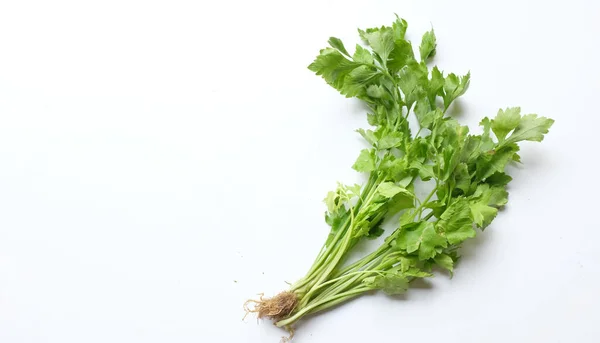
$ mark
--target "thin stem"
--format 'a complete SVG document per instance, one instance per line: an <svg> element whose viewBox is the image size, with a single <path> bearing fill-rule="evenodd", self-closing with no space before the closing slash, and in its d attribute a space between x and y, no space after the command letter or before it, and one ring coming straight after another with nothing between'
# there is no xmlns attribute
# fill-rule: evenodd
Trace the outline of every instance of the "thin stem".
<svg viewBox="0 0 600 343"><path fill-rule="evenodd" d="M328 287L325 291L315 297L312 301L319 301L319 300L337 293L343 292L344 290L348 289L365 277L355 272L346 272L342 277L347 280L336 282L334 285ZM367 265L368 266L366 270L375 271L375 272L379 270L380 264L383 258L379 255L386 252L389 248L386 243L376 251L376 257L372 258L369 256L363 258L358 262L362 262L355 268L358 272L363 266ZM348 280L346 276L353 276ZM355 274L354 276L349 274Z"/></svg>
<svg viewBox="0 0 600 343"><path fill-rule="evenodd" d="M371 290L372 288L366 286L360 288L354 289L350 291L338 294L328 298L322 300L312 305L305 307L293 316L284 320L279 321L275 324L279 327L286 326L292 324L298 320L305 315L313 312L317 309L322 310L330 307L335 305L340 302L330 304L339 299L343 299L347 300L354 296L356 296L367 291ZM326 304L329 306L322 306Z"/></svg>
<svg viewBox="0 0 600 343"><path fill-rule="evenodd" d="M347 233L344 240L338 248L332 261L328 265L324 272L320 276L308 292L303 298L299 308L302 308L310 300L310 296L318 289L320 284L325 280L337 265L344 255L352 237L352 233Z"/></svg>
<svg viewBox="0 0 600 343"><path fill-rule="evenodd" d="M394 126L394 131L397 131L400 123L403 121L407 120L407 118L411 108L407 106L407 115L405 116L402 115L402 110L403 106L400 106L400 112L398 115L396 122Z"/></svg>
<svg viewBox="0 0 600 343"><path fill-rule="evenodd" d="M375 65L374 65L376 69L383 73L386 76L391 80L393 84L397 87L397 85L396 81L388 71L388 70L379 66Z"/></svg>
<svg viewBox="0 0 600 343"><path fill-rule="evenodd" d="M330 280L319 285L319 286L312 288L314 289L318 289L323 287L329 284L334 283L345 278L352 276L352 275L369 274L377 273L382 274L380 271L376 270L360 270L362 271L357 271L348 273L336 278Z"/></svg>
<svg viewBox="0 0 600 343"><path fill-rule="evenodd" d="M330 248L329 250L325 244L319 255L305 276L305 277L295 283L291 288L292 292L298 290L305 286L322 272L325 267L334 255L340 238L346 233L348 226L351 222L351 218L347 218L330 243ZM359 212L362 206L364 198L367 197L372 196L373 187L377 182L377 178L375 174L372 174L363 191L366 196L360 196L357 203L355 206Z"/></svg>
<svg viewBox="0 0 600 343"><path fill-rule="evenodd" d="M352 270L358 270L370 262L378 257L384 250L383 251L384 246L381 246L378 250L364 257L334 274L332 276L337 277L347 273Z"/></svg>
<svg viewBox="0 0 600 343"><path fill-rule="evenodd" d="M318 286L326 280L344 258L348 249L352 246L353 222L351 222L345 233L345 237L341 244L337 246L333 253L328 256L333 258L329 261L329 257L323 266L327 268L325 270L320 272L316 281L311 281L308 285L309 290L303 297L300 307L301 308L309 302L311 297L319 287ZM372 174L370 180L374 177L377 177L370 186L366 197L362 203L362 205L368 205L373 199L376 194L376 185L379 185L380 178ZM354 215L352 215L352 219L354 219ZM360 214L360 208L358 210Z"/></svg>
<svg viewBox="0 0 600 343"><path fill-rule="evenodd" d="M389 246L383 244L378 250L365 257L335 274L337 281L341 278L346 279L346 276L350 274L358 274L355 272L350 272L353 270L357 271L364 266L375 261L383 254L389 250ZM331 294L342 291L356 282L360 277L356 276L351 279L345 281L340 284L336 284L320 294L314 300L318 300ZM417 214L421 215L423 208L435 193L437 189L437 180L436 182L436 186L428 195L425 199L415 211L411 220L413 220ZM428 220L434 214L431 211L423 220Z"/></svg>
<svg viewBox="0 0 600 343"><path fill-rule="evenodd" d="M290 289L293 291L297 290L301 288L310 282L325 266L332 256L332 251L335 251L338 246L338 242L339 238L343 236L343 233L347 230L348 222L348 218L342 226L338 231L330 244L331 249L329 249L319 258L315 262L305 277L295 283Z"/></svg>
<svg viewBox="0 0 600 343"><path fill-rule="evenodd" d="M308 304L308 306L314 306L314 304L319 304L323 302L323 299L331 299L336 297L336 294L345 294L352 291L352 289L361 289L362 282L366 277L365 273L356 272L356 273L349 273L343 277L345 277L351 274L355 274L355 276L341 284L332 286L325 292L316 297L313 302ZM384 261L385 257L380 261L370 261L378 266L368 272L373 272L383 274L383 271L397 263L397 261L392 260ZM340 302L331 302L325 308L333 306ZM315 312L324 309L319 306L312 311ZM385 256L388 257L394 254L393 252ZM362 288L367 288L370 286L364 286ZM349 291L344 292L347 288Z"/></svg>
<svg viewBox="0 0 600 343"><path fill-rule="evenodd" d="M415 135L415 138L417 138L422 130L424 128L422 127L421 126Z"/></svg>
<svg viewBox="0 0 600 343"><path fill-rule="evenodd" d="M350 276L350 278L342 282L339 281L335 284L331 286L312 300L312 302L309 302L309 305L315 302L318 302L325 298L330 297L336 294L338 294L348 289L351 289L351 286L356 284L360 280L365 277L360 274L356 274L352 276L353 272L343 276L346 278L346 276Z"/></svg>
<svg viewBox="0 0 600 343"><path fill-rule="evenodd" d="M425 219L425 221L430 219L434 214L435 213L431 212L427 214L423 219L424 221Z"/></svg>
<svg viewBox="0 0 600 343"><path fill-rule="evenodd" d="M436 192L439 186L437 180L436 181L436 187L433 188L433 189L421 203L416 209L410 219L410 221L414 220L418 213L420 217L420 215L423 209L423 208L428 202L431 198Z"/></svg>
<svg viewBox="0 0 600 343"><path fill-rule="evenodd" d="M362 294L361 293L360 291L359 293L351 294L328 302L322 305L320 305L312 309L311 313L317 313L317 312L325 310L332 307L349 300ZM370 289L367 290L362 293L369 291Z"/></svg>

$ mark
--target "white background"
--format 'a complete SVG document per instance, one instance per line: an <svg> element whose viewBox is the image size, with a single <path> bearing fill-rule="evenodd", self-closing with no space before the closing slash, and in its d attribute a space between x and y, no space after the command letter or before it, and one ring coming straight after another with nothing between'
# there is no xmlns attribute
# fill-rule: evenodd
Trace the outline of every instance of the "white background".
<svg viewBox="0 0 600 343"><path fill-rule="evenodd" d="M439 41L437 63L444 70L472 74L471 90L460 100L461 120L477 132L480 117L494 115L499 107L516 106L557 120L545 142L523 144L523 167L513 168L510 203L485 233L465 246L463 261L452 280L439 274L427 289L412 289L403 300L380 295L366 296L303 322L297 329L297 342L599 342L600 233L597 221L600 66L600 5L593 0L549 1L348 1L43 1L5 0L0 2L0 343L275 342L285 333L266 322L243 321L242 302L260 292L274 294L305 273L327 234L321 201L336 181L357 182L361 178L350 168L363 144L353 129L366 126L365 114L355 101L343 98L306 68L330 36L341 37L350 48L357 40L356 28L392 24L395 12L409 21L409 37L418 44L421 34L433 24Z"/></svg>

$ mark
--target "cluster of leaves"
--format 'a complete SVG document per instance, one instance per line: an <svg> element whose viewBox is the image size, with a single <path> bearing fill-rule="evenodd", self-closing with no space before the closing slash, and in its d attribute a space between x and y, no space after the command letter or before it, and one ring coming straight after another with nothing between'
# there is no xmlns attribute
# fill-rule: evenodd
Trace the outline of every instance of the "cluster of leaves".
<svg viewBox="0 0 600 343"><path fill-rule="evenodd" d="M542 141L554 120L532 114L522 115L519 107L503 109L492 119L484 118L480 123L483 132L477 135L469 134L469 128L446 114L449 108L469 87L470 75L445 74L436 67L427 66L436 53L436 39L433 29L423 35L417 56L410 41L406 39L407 22L398 17L392 25L358 31L364 45L357 44L351 55L340 39L330 38L330 47L323 49L309 68L342 94L362 100L370 108L367 118L371 128L357 130L371 147L361 151L352 168L369 176L366 185L340 186L326 196L326 221L331 227L331 233L308 275L292 287L302 300L288 320L279 321L278 325L289 325L304 315L333 305L368 290L380 289L392 295L405 292L412 279L431 276L432 266L437 265L452 272L458 257L458 249L465 240L476 235L475 227L484 230L497 215L498 211L508 200L507 184L512 180L506 172L506 166L513 161L520 162L518 143L522 141ZM392 232L378 250L346 268L341 268L348 253L360 239L382 235L381 223L384 219L402 211L397 229ZM433 190L424 200L415 195L414 185L421 182L433 184ZM418 124L418 132L412 133L408 119L413 114Z"/></svg>

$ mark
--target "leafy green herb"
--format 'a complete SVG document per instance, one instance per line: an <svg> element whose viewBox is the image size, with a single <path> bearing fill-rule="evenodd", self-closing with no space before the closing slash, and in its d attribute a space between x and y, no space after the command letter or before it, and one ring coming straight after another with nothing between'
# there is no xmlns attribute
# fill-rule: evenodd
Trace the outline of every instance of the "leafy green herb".
<svg viewBox="0 0 600 343"><path fill-rule="evenodd" d="M525 141L542 141L554 121L534 114L522 115L519 107L501 109L493 119L483 118L480 123L482 134L475 135L446 113L453 103L467 91L470 83L470 73L459 75L452 73L445 75L436 67L431 68L427 65L437 53L437 42L433 29L423 35L416 59L412 43L405 38L407 22L398 17L391 27L385 26L358 31L365 46L357 45L353 54L349 53L340 39L333 37L328 40L331 47L323 49L309 68L342 94L362 100L369 109L367 119L372 128L356 130L372 147L360 152L353 166L354 170L369 175L365 185L340 185L325 198L327 209L324 217L331 228L330 234L308 273L287 291L273 298L261 300L257 306L259 315L273 318L277 326L288 327L304 316L329 308L369 291L380 290L388 294L400 294L408 290L410 282L418 278L430 277L435 266L453 273L459 258L458 252L462 243L490 225L508 199L507 185L512 179L506 172L507 164L520 160L518 143ZM378 249L354 263L347 266L346 258L359 241L382 235L381 221L401 212L397 226ZM432 191L421 200L414 192L416 183L430 183ZM413 114L418 122L418 132L412 132L407 120Z"/></svg>

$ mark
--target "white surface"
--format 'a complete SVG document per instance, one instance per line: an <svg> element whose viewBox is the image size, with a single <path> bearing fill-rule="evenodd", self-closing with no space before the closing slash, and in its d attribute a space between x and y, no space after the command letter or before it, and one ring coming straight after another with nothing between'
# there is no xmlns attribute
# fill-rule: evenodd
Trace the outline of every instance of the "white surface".
<svg viewBox="0 0 600 343"><path fill-rule="evenodd" d="M472 72L471 88L462 100L463 120L474 127L483 115L494 115L499 107L516 106L557 120L544 144L524 144L522 155L525 167L514 171L509 205L480 239L467 245L465 257L453 280L438 275L429 289L412 289L405 300L391 300L382 295L364 297L301 324L296 342L584 342L600 342L599 311L600 265L599 228L596 222L599 120L597 98L600 91L599 4L593 1L340 1L43 1L7 0L0 2L0 343L188 342L277 342L282 333L267 322L243 321L242 301L262 291L272 295L305 273L327 233L321 200L336 181L353 182L360 179L350 168L362 144L353 129L367 125L364 115L354 101L343 98L305 68L332 35L356 43L356 28L392 23L394 11L409 21L409 37L418 42L421 34L433 24L439 41L437 64L447 71Z"/></svg>

